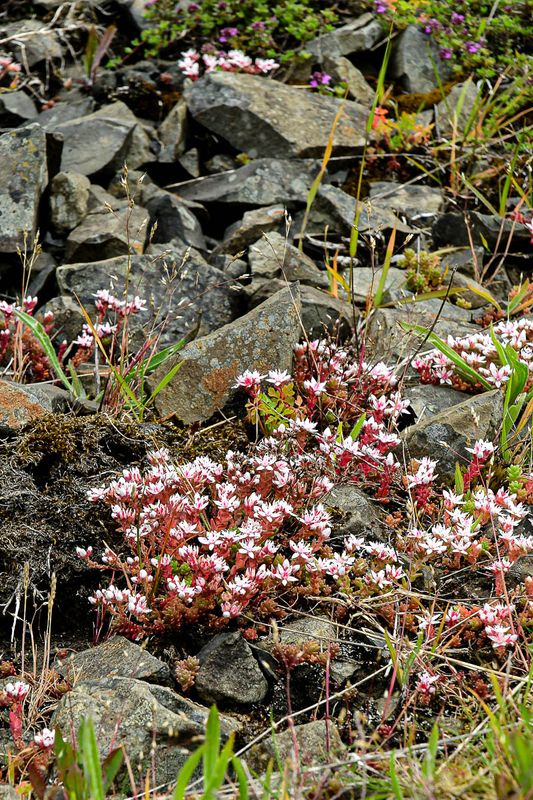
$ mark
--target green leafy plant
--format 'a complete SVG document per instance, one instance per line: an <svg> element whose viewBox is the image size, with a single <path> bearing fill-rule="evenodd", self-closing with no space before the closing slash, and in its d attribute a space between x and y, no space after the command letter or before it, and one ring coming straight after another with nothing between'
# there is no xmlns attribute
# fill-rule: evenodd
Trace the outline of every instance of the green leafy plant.
<svg viewBox="0 0 533 800"><path fill-rule="evenodd" d="M58 775L58 783L63 786L69 800L105 800L123 762L124 756L122 748L114 749L101 763L100 756L92 719L88 718L83 718L80 723L77 738L77 744L73 744L64 738L58 728L55 733L55 752Z"/></svg>
<svg viewBox="0 0 533 800"><path fill-rule="evenodd" d="M417 294L443 288L445 282L447 270L441 267L441 260L439 255L422 250L418 254L413 248L407 248L404 252L402 257L398 261L398 267L406 270L406 282L407 288L415 294Z"/></svg>
<svg viewBox="0 0 533 800"><path fill-rule="evenodd" d="M302 45L322 32L329 30L337 19L333 4L326 5L315 0L281 0L273 5L263 0L228 0L222 3L217 0L203 0L197 3L176 4L174 0L160 0L147 9L146 16L150 25L125 53L132 52L134 48L142 49L146 55L178 52L189 46L198 47L205 46L212 51L217 48L238 49L251 53L270 57L280 56L282 61L290 61Z"/></svg>

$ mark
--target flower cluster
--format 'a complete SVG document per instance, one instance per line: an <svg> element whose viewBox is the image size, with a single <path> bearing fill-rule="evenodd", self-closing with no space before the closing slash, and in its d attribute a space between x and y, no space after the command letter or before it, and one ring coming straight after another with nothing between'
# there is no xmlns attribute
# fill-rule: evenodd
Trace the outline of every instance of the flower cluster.
<svg viewBox="0 0 533 800"><path fill-rule="evenodd" d="M148 471L128 470L111 484L91 492L91 499L106 502L124 538L127 553L104 552L104 567L128 575L127 588L112 585L95 593L90 602L114 616L114 626L135 637L162 627L175 627L202 618L214 626L239 616L250 604L258 614L262 603L275 599L280 593L328 593L336 582L347 589L354 576L368 592L395 584L405 576L394 549L349 536L337 550L329 544L330 517L322 501L334 484L343 481L378 487L384 497L399 468L390 450L400 441L392 427L407 405L394 389L395 379L385 364L369 365L354 361L349 351L331 343L315 342L297 346L294 376L276 369L265 376L251 370L239 376L236 383L250 395L250 410L261 415L265 396L260 389L265 377L273 394L287 399L285 410L277 410L268 434L245 454L228 451L224 465L203 457L182 465L174 464L165 450L150 454ZM96 566L87 548L78 548L78 555ZM326 423L335 421L335 429Z"/></svg>
<svg viewBox="0 0 533 800"><path fill-rule="evenodd" d="M29 382L46 381L53 377L50 362L40 342L33 332L17 317L17 312L21 311L33 317L38 303L37 297L26 296L19 305L0 300L0 365L9 370L19 378ZM46 312L40 320L45 333L51 338L54 334L54 316L52 312ZM59 346L57 355L61 364L67 348L67 342L63 341Z"/></svg>
<svg viewBox="0 0 533 800"><path fill-rule="evenodd" d="M131 299L120 299L111 294L108 290L99 290L93 295L96 299L95 303L97 317L92 326L84 323L81 333L72 343L78 347L77 352L73 360L74 365L76 366L89 360L94 352L95 344L94 330L101 341L110 345L113 341L117 341L123 329L125 319L146 310L146 301L136 296Z"/></svg>
<svg viewBox="0 0 533 800"><path fill-rule="evenodd" d="M448 335L447 343L461 358L490 384L497 389L508 381L511 374L510 365L501 363L498 349L490 333L482 331L459 339ZM527 366L530 376L524 390L529 389L533 383L533 320L525 317L517 320L503 320L494 325L493 332L503 346L512 348L518 356L519 361ZM465 381L452 361L437 349L417 358L413 362L413 366L418 372L423 383L448 384L463 390L481 389L481 383L473 384Z"/></svg>
<svg viewBox="0 0 533 800"><path fill-rule="evenodd" d="M262 58L258 57L254 59L244 53L240 50L234 49L227 52L219 51L200 53L193 49L184 52L178 62L178 66L186 77L196 80L204 73L210 73L215 71L236 72L245 72L250 74L265 75L272 73L280 66L273 58Z"/></svg>

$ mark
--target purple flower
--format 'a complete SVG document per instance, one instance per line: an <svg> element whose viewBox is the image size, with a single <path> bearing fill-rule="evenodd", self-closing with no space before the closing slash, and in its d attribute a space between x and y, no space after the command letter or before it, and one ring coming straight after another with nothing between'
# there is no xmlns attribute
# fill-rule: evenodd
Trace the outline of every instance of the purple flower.
<svg viewBox="0 0 533 800"><path fill-rule="evenodd" d="M464 22L465 18L465 16L456 12L452 12L451 19L451 23L455 25Z"/></svg>
<svg viewBox="0 0 533 800"><path fill-rule="evenodd" d="M188 12L192 13L199 10L200 8L200 6L196 3L190 3L187 9Z"/></svg>
<svg viewBox="0 0 533 800"><path fill-rule="evenodd" d="M312 74L309 83L310 87L316 88L321 85L328 85L332 79L331 75L324 72L317 71Z"/></svg>
<svg viewBox="0 0 533 800"><path fill-rule="evenodd" d="M439 54L440 58L443 60L448 60L452 58L453 52L451 48L443 47L445 48L440 49Z"/></svg>
<svg viewBox="0 0 533 800"><path fill-rule="evenodd" d="M472 41L468 41L465 43L465 47L468 53L474 54L478 52L481 48L481 43Z"/></svg>
<svg viewBox="0 0 533 800"><path fill-rule="evenodd" d="M441 30L441 23L437 19L433 18L426 21L423 29L426 34L431 34L435 31Z"/></svg>
<svg viewBox="0 0 533 800"><path fill-rule="evenodd" d="M237 28L233 27L227 27L220 30L219 42L223 43L227 42L231 38L237 36L239 32Z"/></svg>
<svg viewBox="0 0 533 800"><path fill-rule="evenodd" d="M382 0L375 0L375 2L374 9L375 13L382 14L387 12L388 8L384 1Z"/></svg>
<svg viewBox="0 0 533 800"><path fill-rule="evenodd" d="M264 30L265 28L265 23L262 21L256 21L251 24L251 29L255 31L260 30Z"/></svg>

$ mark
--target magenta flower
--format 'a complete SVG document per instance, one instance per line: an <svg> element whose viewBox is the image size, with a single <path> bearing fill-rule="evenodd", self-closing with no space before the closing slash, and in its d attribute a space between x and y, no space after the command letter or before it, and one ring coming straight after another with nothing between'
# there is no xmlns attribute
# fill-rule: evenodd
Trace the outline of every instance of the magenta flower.
<svg viewBox="0 0 533 800"><path fill-rule="evenodd" d="M468 41L465 43L465 47L468 53L474 54L478 52L481 48L481 42Z"/></svg>

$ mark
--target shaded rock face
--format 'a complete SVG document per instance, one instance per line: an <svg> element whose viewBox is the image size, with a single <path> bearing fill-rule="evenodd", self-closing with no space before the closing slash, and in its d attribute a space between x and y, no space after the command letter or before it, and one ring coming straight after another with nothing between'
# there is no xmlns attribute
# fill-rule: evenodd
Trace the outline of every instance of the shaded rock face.
<svg viewBox="0 0 533 800"><path fill-rule="evenodd" d="M351 56L361 51L369 49L383 37L383 28L377 19L372 14L367 13L332 31L326 33L306 44L306 50L314 55L322 61L328 57Z"/></svg>
<svg viewBox="0 0 533 800"><path fill-rule="evenodd" d="M239 632L218 634L199 653L200 668L195 681L195 688L200 698L207 703L235 704L239 706L250 706L264 699L268 690L268 684L249 646Z"/></svg>
<svg viewBox="0 0 533 800"><path fill-rule="evenodd" d="M56 175L51 183L50 204L51 222L55 229L62 233L68 233L81 223L88 212L90 182L86 176L73 172L61 172Z"/></svg>
<svg viewBox="0 0 533 800"><path fill-rule="evenodd" d="M408 458L421 458L426 456L438 461L436 471L441 482L453 482L456 461L462 464L470 460L470 455L465 448L472 447L477 438L492 441L501 423L503 407L502 393L497 389L470 398L408 428L401 434L402 444L398 447L405 451Z"/></svg>
<svg viewBox="0 0 533 800"><path fill-rule="evenodd" d="M298 746L300 761L300 766L332 763L332 754L341 761L346 749L341 740L338 730L335 725L330 724L326 730L327 724L325 720L318 720L313 722L295 726L294 733ZM252 747L246 757L246 761L251 768L260 772L264 772L270 759L280 759L281 763L294 758L294 745L292 731L288 730L276 735L274 741L271 737ZM329 751L326 744L329 740L330 746Z"/></svg>
<svg viewBox="0 0 533 800"><path fill-rule="evenodd" d="M39 204L42 193L47 185L49 176L47 161L47 135L39 125L32 125L26 128L0 135L0 185L3 189L0 193L0 253L15 253L19 249L23 250L25 241L31 246L37 232Z"/></svg>
<svg viewBox="0 0 533 800"><path fill-rule="evenodd" d="M121 636L114 636L98 646L70 655L64 660L56 664L57 671L72 683L111 677L133 678L151 683L173 686L173 682L168 665L153 656L143 648Z"/></svg>
<svg viewBox="0 0 533 800"><path fill-rule="evenodd" d="M391 72L392 76L401 80L404 90L410 93L429 93L439 85L435 76L435 65L442 82L447 80L451 74L450 67L439 58L437 47L432 43L427 35L415 25L410 25L399 35L391 63Z"/></svg>
<svg viewBox="0 0 533 800"><path fill-rule="evenodd" d="M177 374L157 395L156 406L158 414L163 417L173 415L186 424L207 420L218 410L223 409L235 396L237 391L234 387L237 376L247 370L257 370L262 374L271 369L291 370L293 349L301 333L299 318L301 305L298 288L289 286L277 293L255 309L231 324L223 327L206 337L198 339L184 348L174 362L170 361L154 372L149 384L155 387L178 360L183 363Z"/></svg>
<svg viewBox="0 0 533 800"><path fill-rule="evenodd" d="M143 776L154 767L156 783L173 782L179 770L204 735L208 709L182 697L169 688L130 678L110 677L97 680L86 680L79 683L65 696L60 700L52 718L52 726L59 726L64 733L78 729L81 718L92 717L101 755L106 756L112 747L123 745L131 762L135 775ZM238 728L237 723L224 715L220 715L221 729L223 741ZM124 788L129 784L124 770Z"/></svg>
<svg viewBox="0 0 533 800"><path fill-rule="evenodd" d="M323 498L323 503L333 512L335 519L335 525L332 540L340 542L350 535L362 536L367 540L387 541L387 534L373 503L361 490L350 484L341 484L336 487Z"/></svg>
<svg viewBox="0 0 533 800"><path fill-rule="evenodd" d="M292 87L247 74L213 73L195 82L185 90L185 97L189 110L195 119L210 130L226 139L232 146L245 152L253 158L262 157L304 158L322 156L341 101L302 92ZM334 137L333 152L337 155L353 152L354 148L363 146L367 111L364 107L347 100Z"/></svg>
<svg viewBox="0 0 533 800"><path fill-rule="evenodd" d="M224 273L208 264L198 252L184 247L180 250L173 246L170 250L158 254L129 257L125 256L89 263L80 263L58 268L57 277L61 293L72 296L77 295L84 304L91 304L96 287L108 286L111 278L117 294L122 293L128 271L131 286L135 286L138 294L148 301L150 311L131 320L131 332L139 332L143 325L149 331L152 320L161 323L160 313L162 308L166 310L166 319L160 341L161 345L174 343L196 326L200 335L216 329L232 320L238 313L239 293L231 288L232 284ZM165 285L161 279L166 276L172 285Z"/></svg>
<svg viewBox="0 0 533 800"><path fill-rule="evenodd" d="M319 170L319 162L307 159L288 161L278 158L260 158L238 169L231 170L170 186L180 197L201 202L216 202L225 204L236 204L244 206L270 206L276 204L283 204L289 208L305 205L305 199L315 177Z"/></svg>

